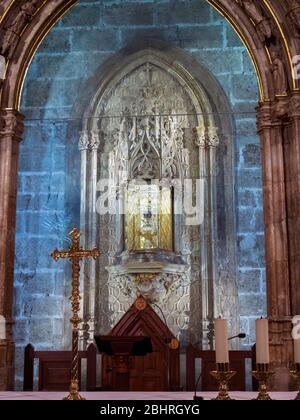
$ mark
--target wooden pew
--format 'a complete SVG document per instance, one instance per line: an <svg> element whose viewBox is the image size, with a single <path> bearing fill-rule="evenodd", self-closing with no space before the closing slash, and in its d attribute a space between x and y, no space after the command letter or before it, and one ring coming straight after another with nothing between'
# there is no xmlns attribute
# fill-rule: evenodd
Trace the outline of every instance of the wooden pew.
<svg viewBox="0 0 300 420"><path fill-rule="evenodd" d="M34 347L30 344L28 344L25 349L24 358L24 376L23 391L33 391L34 383L34 360L38 358L39 364L39 368L38 391L69 391L71 372L71 359L72 355L71 351L35 351ZM87 391L96 391L96 365L97 351L95 345L91 344L86 351L79 351L79 360L86 359L87 361L87 374L86 379ZM81 369L79 369L79 379L81 376Z"/></svg>
<svg viewBox="0 0 300 420"><path fill-rule="evenodd" d="M210 371L215 370L216 368L215 355L215 351L202 351L190 344L186 349L186 387L187 391L195 391L197 378L196 377L196 366L195 368L196 359L201 359L202 365L202 374L200 383L202 391L214 391L218 388L215 379L210 375ZM253 364L253 351L230 351L230 363L232 370L238 371L237 372L236 376L232 379L230 387L231 391L246 391L246 360L251 359Z"/></svg>

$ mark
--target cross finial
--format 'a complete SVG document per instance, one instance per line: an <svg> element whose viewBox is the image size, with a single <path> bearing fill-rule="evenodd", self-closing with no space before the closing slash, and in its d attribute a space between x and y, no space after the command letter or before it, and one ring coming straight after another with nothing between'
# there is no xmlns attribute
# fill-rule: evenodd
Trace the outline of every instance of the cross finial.
<svg viewBox="0 0 300 420"><path fill-rule="evenodd" d="M152 72L153 70L151 64L148 62L145 67L144 71L146 76L147 85L150 86L151 86L152 82Z"/></svg>

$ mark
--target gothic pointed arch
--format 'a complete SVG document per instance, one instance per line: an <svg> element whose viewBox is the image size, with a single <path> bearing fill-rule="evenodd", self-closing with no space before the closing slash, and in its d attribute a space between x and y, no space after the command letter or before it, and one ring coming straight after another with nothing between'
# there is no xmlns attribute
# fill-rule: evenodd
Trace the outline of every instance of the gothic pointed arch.
<svg viewBox="0 0 300 420"><path fill-rule="evenodd" d="M239 328L236 270L233 155L234 151L234 131L229 103L220 85L207 69L182 50L156 41L147 41L147 45L141 45L134 50L130 49L123 50L97 70L90 89L88 85L83 87L84 106L74 110L74 115L83 115L80 140L81 160L81 228L88 243L98 243L108 257L100 263L108 268L106 274L96 262L86 263L84 277L85 329L90 335L84 346L91 340L95 330L106 330L109 325L114 325L131 304L131 300L140 293L168 308L168 321L182 343L202 341L204 347L212 347L212 322L217 313L230 318L232 332ZM176 197L169 213L153 227L155 234L150 238L149 230L142 235L135 225L142 222L134 217L128 204L135 201L127 184L140 178L164 181L165 195L171 186ZM95 214L95 203L103 204L96 183L105 178L114 186L110 193L111 198L118 191L113 214ZM195 202L196 218L187 216L187 203ZM194 190L188 199L187 186L190 180ZM95 89L95 78L98 74L99 78ZM168 207L167 201L159 204ZM150 264L145 273L145 265Z"/></svg>

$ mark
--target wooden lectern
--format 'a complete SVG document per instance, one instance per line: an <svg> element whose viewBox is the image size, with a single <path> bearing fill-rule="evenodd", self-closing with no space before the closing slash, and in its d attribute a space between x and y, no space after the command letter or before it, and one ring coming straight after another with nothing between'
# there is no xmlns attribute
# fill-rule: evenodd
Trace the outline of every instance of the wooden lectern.
<svg viewBox="0 0 300 420"><path fill-rule="evenodd" d="M139 336L135 337L129 336L98 336L94 336L95 341L99 352L108 356L112 356L113 360L113 367L115 371L115 382L113 388L117 391L129 391L130 387L130 357L137 356L144 356L149 353L153 352L152 344L150 337Z"/></svg>

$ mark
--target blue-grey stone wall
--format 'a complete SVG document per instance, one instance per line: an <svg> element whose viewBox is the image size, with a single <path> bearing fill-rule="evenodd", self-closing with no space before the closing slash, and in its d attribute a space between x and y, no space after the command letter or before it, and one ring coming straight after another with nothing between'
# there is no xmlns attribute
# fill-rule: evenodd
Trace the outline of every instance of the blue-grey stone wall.
<svg viewBox="0 0 300 420"><path fill-rule="evenodd" d="M38 348L61 348L64 344L63 320L65 316L66 295L69 291L69 273L64 262L54 263L48 255L56 246L66 246L65 235L71 225L79 223L80 175L78 156L75 151L78 135L68 131L73 108L80 99L80 89L102 63L122 48L129 46L144 38L160 39L171 45L182 48L210 69L223 88L231 105L236 132L235 141L236 198L239 297L242 328L251 336L244 344L253 343L254 321L258 316L264 315L266 306L263 221L260 149L255 123L255 107L258 101L258 89L256 76L247 52L232 28L215 10L203 0L109 0L79 2L51 31L39 49L30 67L25 83L22 100L22 111L27 117L24 141L21 147L19 188L17 214L17 232L15 274L15 337L17 345L17 384L22 375L23 346L30 342Z"/></svg>

